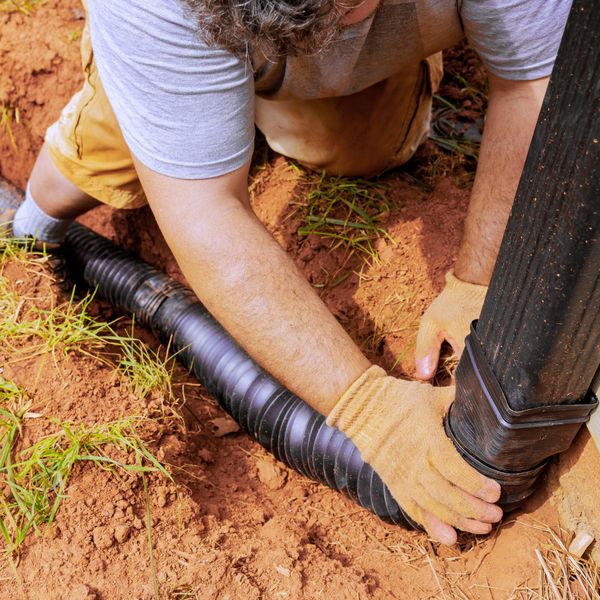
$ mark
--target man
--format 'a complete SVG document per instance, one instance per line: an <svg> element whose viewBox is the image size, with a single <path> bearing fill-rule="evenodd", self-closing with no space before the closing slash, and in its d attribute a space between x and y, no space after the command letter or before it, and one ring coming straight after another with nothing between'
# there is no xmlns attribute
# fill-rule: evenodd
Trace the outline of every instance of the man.
<svg viewBox="0 0 600 600"><path fill-rule="evenodd" d="M101 202L125 209L148 202L180 267L202 302L258 363L348 435L386 483L399 504L437 540L453 545L457 529L486 534L501 517L499 486L464 463L444 433L442 421L455 390L392 378L365 358L286 255L253 214L248 204L247 179L255 122L274 149L311 167L341 174L367 176L405 162L427 135L432 94L441 78L440 52L466 35L487 65L490 84L489 106L478 169L458 259L444 290L425 314L417 339L417 377L427 379L434 374L443 338L460 352L470 321L478 316L570 4L569 0L243 0L88 0L88 22L82 45L86 82L49 131L27 188L26 199L14 218L15 234L32 235L48 243L60 243L70 220Z"/></svg>

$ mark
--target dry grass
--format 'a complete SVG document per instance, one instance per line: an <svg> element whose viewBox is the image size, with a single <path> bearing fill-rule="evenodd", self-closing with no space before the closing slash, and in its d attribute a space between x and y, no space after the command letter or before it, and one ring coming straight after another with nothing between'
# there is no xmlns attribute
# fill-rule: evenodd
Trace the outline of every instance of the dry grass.
<svg viewBox="0 0 600 600"><path fill-rule="evenodd" d="M14 12L18 12L28 16L44 4L45 0L0 0L0 12L6 12L10 13Z"/></svg>
<svg viewBox="0 0 600 600"><path fill-rule="evenodd" d="M404 549L403 563L414 563L417 568L427 567L431 573L431 579L436 589L434 593L421 590L420 599L451 600L600 600L600 567L588 558L579 558L571 554L568 549L568 541L570 537L564 529L557 532L544 524L526 524L534 529L543 533L546 539L534 552L539 566L537 574L538 585L532 587L533 573L528 585L525 581L515 581L511 587L498 587L486 579L486 583L481 583L481 577L475 577L480 565L493 550L497 536L502 534L501 528L496 530L492 538L465 536L472 542L470 546L462 547L461 553L449 558L441 558L433 544L428 541L423 545L412 545ZM468 569L461 567L464 554L476 549L480 557L475 567Z"/></svg>
<svg viewBox="0 0 600 600"><path fill-rule="evenodd" d="M548 541L540 549L536 550L536 555L540 565L540 581L538 595L531 598L541 598L549 600L598 600L600 596L600 568L590 559L576 557L568 551L566 540L568 539L566 533L562 530L558 533L547 527Z"/></svg>
<svg viewBox="0 0 600 600"><path fill-rule="evenodd" d="M302 199L297 202L297 211L304 223L298 230L298 234L302 236L314 235L332 240L332 251L340 247L346 250L348 254L355 254L367 262L379 262L379 255L374 243L379 239L385 238L395 246L396 243L386 230L383 225L391 210L399 207L390 205L387 185L376 180L328 175L324 172L319 175L305 172L292 162L292 166L302 177L302 182L306 191Z"/></svg>
<svg viewBox="0 0 600 600"><path fill-rule="evenodd" d="M15 151L17 148L12 128L14 124L20 124L20 112L18 108L7 105L0 105L0 133L4 132L8 137L11 146ZM0 13L2 10L2 3L0 3Z"/></svg>

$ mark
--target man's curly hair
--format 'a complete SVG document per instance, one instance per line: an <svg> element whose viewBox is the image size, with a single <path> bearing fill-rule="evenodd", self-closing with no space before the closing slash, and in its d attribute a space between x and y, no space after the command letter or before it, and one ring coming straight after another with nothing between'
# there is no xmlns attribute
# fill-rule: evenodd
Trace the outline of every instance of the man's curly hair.
<svg viewBox="0 0 600 600"><path fill-rule="evenodd" d="M313 54L327 47L340 31L342 18L347 11L360 4L363 0L183 0L189 12L198 22L203 36L207 43L219 46L241 56L246 55L250 52L259 52L271 60L286 56Z"/></svg>

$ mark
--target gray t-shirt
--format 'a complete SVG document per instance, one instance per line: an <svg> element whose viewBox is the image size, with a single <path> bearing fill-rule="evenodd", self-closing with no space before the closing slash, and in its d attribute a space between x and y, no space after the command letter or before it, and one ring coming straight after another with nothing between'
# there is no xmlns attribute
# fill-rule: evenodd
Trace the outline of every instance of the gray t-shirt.
<svg viewBox="0 0 600 600"><path fill-rule="evenodd" d="M165 175L187 179L201 179L221 175L239 168L251 157L254 135L254 93L276 100L344 96L361 90L438 51L453 45L466 35L490 72L507 79L526 80L549 76L572 0L382 0L379 9L367 19L345 29L328 51L307 57L292 57L274 65L255 56L244 61L219 48L207 46L179 0L87 0L94 56L100 76L129 148L149 168Z"/></svg>

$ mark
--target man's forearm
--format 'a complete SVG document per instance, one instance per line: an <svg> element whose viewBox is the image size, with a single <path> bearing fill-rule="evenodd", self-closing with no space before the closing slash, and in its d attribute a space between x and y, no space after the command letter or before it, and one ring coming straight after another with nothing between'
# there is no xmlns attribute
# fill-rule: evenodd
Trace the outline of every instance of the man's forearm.
<svg viewBox="0 0 600 600"><path fill-rule="evenodd" d="M234 196L246 193L246 181L235 186L236 190L215 188L208 192L198 192L194 183L148 175L148 171L138 165L142 180L160 227L184 274L199 297L213 315L259 364L290 389L323 414L328 414L344 391L369 367L370 363L330 312L290 258L247 207ZM212 182L203 182L203 188Z"/></svg>
<svg viewBox="0 0 600 600"><path fill-rule="evenodd" d="M548 78L531 81L506 81L490 75L490 96L478 166L462 240L455 268L455 276L464 281L485 285L489 284L516 190L548 82Z"/></svg>

